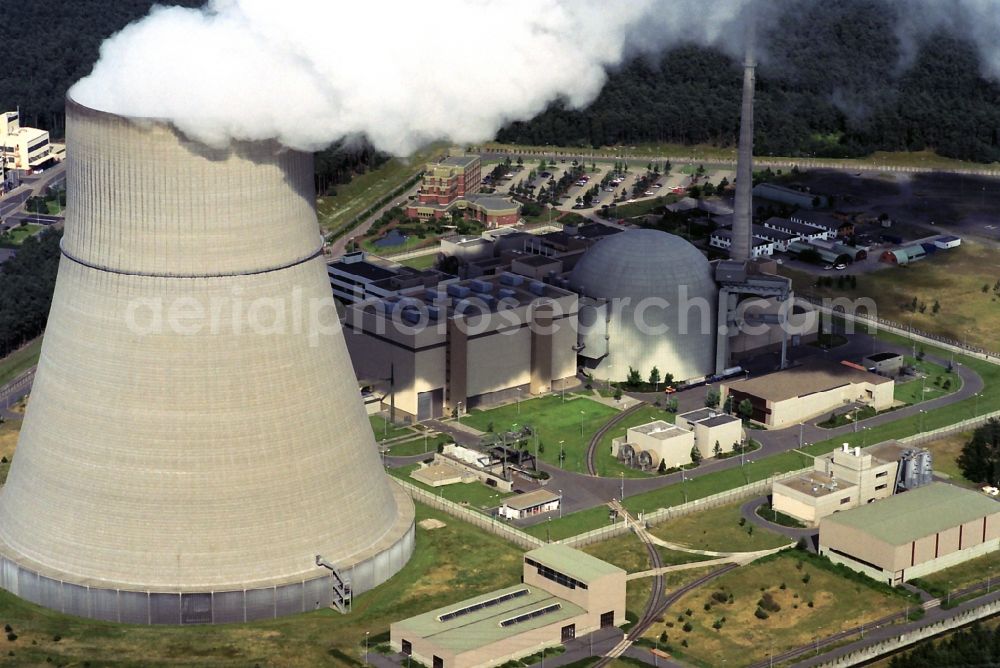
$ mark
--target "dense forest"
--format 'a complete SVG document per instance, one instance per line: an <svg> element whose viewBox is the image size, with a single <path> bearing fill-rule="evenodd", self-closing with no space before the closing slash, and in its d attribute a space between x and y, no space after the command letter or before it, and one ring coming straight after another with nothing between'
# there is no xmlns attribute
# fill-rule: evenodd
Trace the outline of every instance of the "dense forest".
<svg viewBox="0 0 1000 668"><path fill-rule="evenodd" d="M914 650L893 657L889 664L891 668L961 668L996 666L1000 665L1000 626L991 630L984 628L977 623L967 629L958 631L946 639L936 642L930 641L919 644Z"/></svg>
<svg viewBox="0 0 1000 668"><path fill-rule="evenodd" d="M844 0L824 3L805 0L775 0L787 5L779 20L757 40L763 52L757 72L755 152L760 155L816 155L830 157L862 156L876 150L935 150L942 155L977 161L1000 161L1000 83L983 78L979 57L968 42L940 34L918 44L915 55L909 60L901 58L904 50L894 32L896 6L887 0ZM666 53L656 61L636 60L612 74L598 99L583 111L569 110L558 102L531 122L512 124L500 131L498 140L518 143L593 146L654 141L732 145L737 137L741 78L739 62L717 50L689 45Z"/></svg>
<svg viewBox="0 0 1000 668"><path fill-rule="evenodd" d="M59 244L61 233L51 230L45 230L39 235L27 238L18 249L16 256L0 265L0 358L41 334L47 319L55 282L60 253Z"/></svg>
<svg viewBox="0 0 1000 668"><path fill-rule="evenodd" d="M981 161L1000 160L1000 83L985 78L976 51L959 37L936 33L909 49L895 36L896 13L906 6L889 0L841 0L834 3L809 0L769 0L775 16L757 38L762 61L758 71L756 140L757 154L856 156L880 149L891 150L933 148L943 155ZM656 141L732 145L737 134L740 75L739 61L718 50L692 45L671 50L658 58L637 58L612 73L600 97L585 110L568 110L558 101L534 121L510 124L499 133L498 140L526 143L588 146ZM70 84L90 70L103 39L148 11L153 0L13 0L5 4L5 76L0 78L0 109L20 107L25 121L48 129L60 137L63 130L63 95ZM353 144L328 153L320 165L320 191L384 159L364 145ZM160 4L200 5L202 0L166 0Z"/></svg>

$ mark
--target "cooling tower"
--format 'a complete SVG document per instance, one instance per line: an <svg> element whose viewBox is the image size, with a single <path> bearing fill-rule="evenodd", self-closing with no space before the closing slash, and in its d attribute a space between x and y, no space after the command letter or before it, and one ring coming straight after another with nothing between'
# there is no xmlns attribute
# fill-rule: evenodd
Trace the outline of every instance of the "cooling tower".
<svg viewBox="0 0 1000 668"><path fill-rule="evenodd" d="M328 606L335 598L336 575L316 564L320 556L361 593L388 579L404 565L413 550L413 504L383 470L331 300L314 209L312 156L263 142L239 143L219 150L188 140L164 122L126 118L89 109L71 101L67 103L68 207L58 278L31 399L8 480L0 495L0 585L24 599L74 615L136 623L215 623L267 618Z"/></svg>

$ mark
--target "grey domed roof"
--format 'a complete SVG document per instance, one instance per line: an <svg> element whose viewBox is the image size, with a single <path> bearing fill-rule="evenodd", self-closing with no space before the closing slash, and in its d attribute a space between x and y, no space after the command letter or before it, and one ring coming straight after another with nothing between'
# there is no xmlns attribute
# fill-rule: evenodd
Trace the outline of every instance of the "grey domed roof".
<svg viewBox="0 0 1000 668"><path fill-rule="evenodd" d="M573 289L593 298L624 298L640 299L646 297L676 295L679 286L687 285L687 296L713 298L716 290L709 263L699 250L681 237L657 230L635 229L606 237L589 249L574 268L569 279Z"/></svg>

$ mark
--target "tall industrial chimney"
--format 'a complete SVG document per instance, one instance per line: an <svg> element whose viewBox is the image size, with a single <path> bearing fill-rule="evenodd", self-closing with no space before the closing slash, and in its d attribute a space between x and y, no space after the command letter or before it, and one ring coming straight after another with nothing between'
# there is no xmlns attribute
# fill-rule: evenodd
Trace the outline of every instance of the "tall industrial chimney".
<svg viewBox="0 0 1000 668"><path fill-rule="evenodd" d="M732 240L730 251L730 259L738 261L748 261L752 255L752 208L753 136L753 102L755 82L754 38L755 34L753 11L751 6L747 11L749 16L748 39L745 57L742 96L742 100L736 176Z"/></svg>
<svg viewBox="0 0 1000 668"><path fill-rule="evenodd" d="M33 391L13 465L0 495L0 586L32 602L75 615L132 623L217 623L276 617L343 602L347 580L357 594L387 580L403 566L413 551L413 504L383 471L334 308L318 308L331 298L315 215L312 156L265 142L236 142L220 150L187 139L166 122L110 115L67 101L68 205L58 278Z"/></svg>

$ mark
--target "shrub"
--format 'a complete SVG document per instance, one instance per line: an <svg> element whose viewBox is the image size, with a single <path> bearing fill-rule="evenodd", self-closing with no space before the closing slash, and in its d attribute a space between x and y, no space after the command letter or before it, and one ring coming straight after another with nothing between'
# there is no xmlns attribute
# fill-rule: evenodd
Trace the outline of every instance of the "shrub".
<svg viewBox="0 0 1000 668"><path fill-rule="evenodd" d="M712 603L710 602L706 602L703 607L704 611L710 611L712 608Z"/></svg>
<svg viewBox="0 0 1000 668"><path fill-rule="evenodd" d="M743 527L746 523L746 518L744 517L740 517L738 522L740 527Z"/></svg>
<svg viewBox="0 0 1000 668"><path fill-rule="evenodd" d="M690 618L693 614L693 610L689 608L685 611L685 615Z"/></svg>
<svg viewBox="0 0 1000 668"><path fill-rule="evenodd" d="M683 647L689 647L688 642L686 638L684 639L682 639L681 644Z"/></svg>
<svg viewBox="0 0 1000 668"><path fill-rule="evenodd" d="M814 602L811 600L807 602L807 607L812 608L814 607Z"/></svg>
<svg viewBox="0 0 1000 668"><path fill-rule="evenodd" d="M810 583L811 577L810 573L806 572L802 577L802 582L806 584Z"/></svg>
<svg viewBox="0 0 1000 668"><path fill-rule="evenodd" d="M665 630L660 634L659 640L662 644L668 642L668 635Z"/></svg>
<svg viewBox="0 0 1000 668"><path fill-rule="evenodd" d="M725 603L730 598L730 594L728 594L724 591L720 590L716 590L711 596L714 600L720 603Z"/></svg>
<svg viewBox="0 0 1000 668"><path fill-rule="evenodd" d="M787 588L785 582L782 582L779 587L779 589L784 590Z"/></svg>
<svg viewBox="0 0 1000 668"><path fill-rule="evenodd" d="M690 622L686 622L682 628L684 632L690 632L693 630L693 626Z"/></svg>
<svg viewBox="0 0 1000 668"><path fill-rule="evenodd" d="M769 618L769 614L761 608L759 606L755 611L754 616L762 620Z"/></svg>
<svg viewBox="0 0 1000 668"><path fill-rule="evenodd" d="M7 640L11 642L15 641L18 637L16 634L11 632L7 634Z"/></svg>
<svg viewBox="0 0 1000 668"><path fill-rule="evenodd" d="M765 592L758 602L759 607L769 612L775 613L781 610L781 605L775 600L770 592Z"/></svg>
<svg viewBox="0 0 1000 668"><path fill-rule="evenodd" d="M722 628L723 623L720 619L716 619L712 626L714 630L718 630Z"/></svg>

